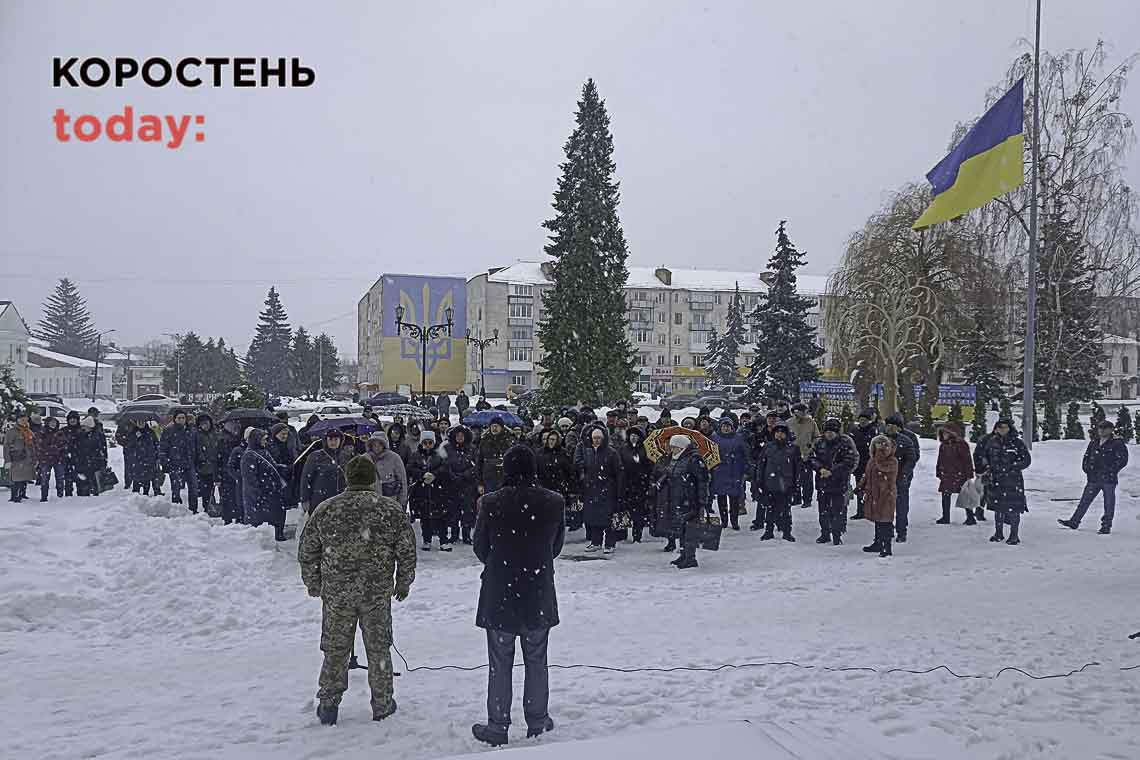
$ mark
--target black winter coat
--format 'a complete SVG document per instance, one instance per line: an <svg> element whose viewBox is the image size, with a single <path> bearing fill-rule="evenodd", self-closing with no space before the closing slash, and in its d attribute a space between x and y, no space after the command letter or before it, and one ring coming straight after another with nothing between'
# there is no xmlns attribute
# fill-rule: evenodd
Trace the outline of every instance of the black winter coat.
<svg viewBox="0 0 1140 760"><path fill-rule="evenodd" d="M103 432L97 427L90 430L82 429L73 437L74 455L73 465L76 471L83 473L91 473L100 471L107 466L106 444Z"/></svg>
<svg viewBox="0 0 1140 760"><path fill-rule="evenodd" d="M634 512L643 511L650 494L653 482L653 464L647 454L643 444L639 442L635 447L628 442L619 448L619 454L621 458L623 475L623 492L621 498L622 508Z"/></svg>
<svg viewBox="0 0 1140 760"><path fill-rule="evenodd" d="M493 491L501 485L503 478L502 460L506 452L514 443L514 438L505 428L497 435L490 434L489 430L484 432L480 440L477 459L480 481L486 492Z"/></svg>
<svg viewBox="0 0 1140 760"><path fill-rule="evenodd" d="M273 436L269 440L266 450L278 466L278 472L286 482L286 489L283 495L283 503L289 508L296 506L299 500L298 494L299 478L300 473L294 471L294 463L296 454L291 441L280 442Z"/></svg>
<svg viewBox="0 0 1140 760"><path fill-rule="evenodd" d="M835 439L829 441L824 437L819 438L814 444L809 462L816 475L815 487L818 492L827 493L845 493L850 483L850 477L856 471L859 456L855 445L849 436L838 435ZM831 475L825 479L818 473L822 469L828 469Z"/></svg>
<svg viewBox="0 0 1140 760"><path fill-rule="evenodd" d="M471 528L474 524L476 503L479 497L478 490L478 472L475 461L476 453L471 434L465 427L458 426L448 431L448 455L446 461L445 496L449 505L449 519L454 520L458 515L464 526ZM461 446L457 442L457 430L466 432L465 441Z"/></svg>
<svg viewBox="0 0 1140 760"><path fill-rule="evenodd" d="M194 433L188 426L172 424L164 429L160 442L160 463L164 471L170 472L187 470L194 467L196 451Z"/></svg>
<svg viewBox="0 0 1140 760"><path fill-rule="evenodd" d="M856 472L860 478L866 470L867 463L870 459L870 444L874 437L879 434L878 426L873 423L864 426L857 423L851 429L850 436L854 443L859 456L859 460Z"/></svg>
<svg viewBox="0 0 1140 760"><path fill-rule="evenodd" d="M552 449L544 446L536 452L539 482L542 487L560 494L568 500L577 492L575 474L572 456L564 446L560 445Z"/></svg>
<svg viewBox="0 0 1140 760"><path fill-rule="evenodd" d="M802 457L797 446L787 441L780 443L774 440L763 445L757 458L753 478L753 499L760 502L760 493L769 494L792 494L797 492L802 466ZM760 492L756 491L759 486Z"/></svg>
<svg viewBox="0 0 1140 760"><path fill-rule="evenodd" d="M457 408L461 418L465 415L470 406L470 400L468 396L464 395L457 395L454 401L454 404Z"/></svg>
<svg viewBox="0 0 1140 760"><path fill-rule="evenodd" d="M222 463L220 459L221 435L213 427L208 431L203 431L199 428L195 430L195 445L196 451L195 458L198 475L212 480L217 478L222 468Z"/></svg>
<svg viewBox="0 0 1140 760"><path fill-rule="evenodd" d="M897 447L895 453L899 463L897 482L900 486L908 487L913 477L913 473L918 460L918 451L913 441L906 431L901 431L891 437Z"/></svg>
<svg viewBox="0 0 1140 760"><path fill-rule="evenodd" d="M1009 511L1026 512L1027 508L1022 471L1031 464L1031 456L1024 443L1014 432L1003 438L995 434L988 435L975 449L975 469L977 474L986 476L989 509L996 511Z"/></svg>
<svg viewBox="0 0 1140 760"><path fill-rule="evenodd" d="M706 465L695 448L690 447L679 459L663 459L659 464L662 474L658 476L659 490L658 496L659 512L670 524L672 537L679 537L685 523L697 520L711 505L710 484L710 475Z"/></svg>
<svg viewBox="0 0 1140 760"><path fill-rule="evenodd" d="M343 444L335 451L323 448L311 452L306 459L300 478L298 492L300 503L311 505L311 511L324 501L343 492L346 488L345 469L346 465L355 455L354 449Z"/></svg>
<svg viewBox="0 0 1140 760"><path fill-rule="evenodd" d="M1128 454L1127 447L1122 439L1115 436L1102 443L1098 436L1090 441L1082 460L1082 468L1085 473L1090 484L1105 484L1114 485L1118 483L1119 472L1128 464Z"/></svg>
<svg viewBox="0 0 1140 760"><path fill-rule="evenodd" d="M244 505L242 494L243 475L241 463L243 455L247 449L245 442L233 436L227 443L234 442L233 446L226 457L224 470L232 489L233 504L240 515L243 511ZM222 494L228 494L227 489L223 489Z"/></svg>
<svg viewBox="0 0 1140 760"><path fill-rule="evenodd" d="M132 459L127 475L129 481L136 483L151 483L158 478L158 462L159 442L156 434L148 427L144 426L135 429L129 436L124 448L132 453Z"/></svg>
<svg viewBox="0 0 1140 760"><path fill-rule="evenodd" d="M583 506L583 520L588 527L609 529L614 512L619 510L618 500L624 491L624 480L620 457L609 445L608 433L599 448L594 448L588 437L589 430L583 442L579 444L575 452L575 470ZM597 428L605 431L604 425Z"/></svg>
<svg viewBox="0 0 1140 760"><path fill-rule="evenodd" d="M559 621L555 582L554 560L562 551L565 529L565 503L562 496L552 491L532 485L520 486L511 485L485 495L480 499L473 539L474 553L484 565L476 621L478 627L515 634L557 626Z"/></svg>
<svg viewBox="0 0 1140 760"><path fill-rule="evenodd" d="M417 448L408 459L406 466L406 472L409 491L409 500L412 516L418 519L446 519L448 504L444 489L446 464L436 451L426 452L421 448ZM429 472L432 476L431 483L425 482L425 477Z"/></svg>
<svg viewBox="0 0 1140 760"><path fill-rule="evenodd" d="M277 464L266 449L254 447L245 450L240 459L240 466L242 478L241 494L246 523L255 526L265 523L276 526L283 526L285 521L285 494L287 486L279 471Z"/></svg>

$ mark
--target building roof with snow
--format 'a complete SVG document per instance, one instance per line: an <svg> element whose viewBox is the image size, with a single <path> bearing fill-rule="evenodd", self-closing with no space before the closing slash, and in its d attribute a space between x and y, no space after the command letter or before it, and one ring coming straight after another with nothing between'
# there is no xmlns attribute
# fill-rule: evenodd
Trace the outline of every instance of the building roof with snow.
<svg viewBox="0 0 1140 760"><path fill-rule="evenodd" d="M629 276L626 288L667 289L686 291L733 291L738 284L742 292L765 292L768 287L763 277L764 273L663 267L636 267L629 267ZM489 270L487 276L488 282L498 283L542 285L551 282L544 270L544 264L549 266L553 259L534 261L518 261L508 266ZM827 275L797 274L798 291L805 294L818 295L826 292Z"/></svg>
<svg viewBox="0 0 1140 760"><path fill-rule="evenodd" d="M43 343L34 339L28 347L28 364L43 368L62 367L94 368L97 364L93 361L48 350L35 343ZM100 366L105 367L109 365L101 361Z"/></svg>

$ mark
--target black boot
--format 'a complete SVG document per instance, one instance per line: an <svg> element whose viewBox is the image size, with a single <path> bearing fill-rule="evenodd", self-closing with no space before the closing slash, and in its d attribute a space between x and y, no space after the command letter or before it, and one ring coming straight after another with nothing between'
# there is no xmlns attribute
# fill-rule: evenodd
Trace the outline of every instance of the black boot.
<svg viewBox="0 0 1140 760"><path fill-rule="evenodd" d="M832 544L835 546L839 546L843 544L840 531L833 531L832 536Z"/></svg>
<svg viewBox="0 0 1140 760"><path fill-rule="evenodd" d="M641 543L642 541L643 532L642 529L635 529L633 532L633 543Z"/></svg>
<svg viewBox="0 0 1140 760"><path fill-rule="evenodd" d="M733 512L730 516L730 521L731 529L735 531L740 531L739 518L734 509Z"/></svg>
<svg viewBox="0 0 1140 760"><path fill-rule="evenodd" d="M824 531L820 535L816 540L816 544L826 544L830 542L831 538L828 532Z"/></svg>
<svg viewBox="0 0 1140 760"><path fill-rule="evenodd" d="M982 506L975 509L975 516L977 521L981 522L985 522L987 519L985 515L985 510Z"/></svg>
<svg viewBox="0 0 1140 760"><path fill-rule="evenodd" d="M765 529L765 533L761 536L761 540L770 540L774 538L774 525L768 524Z"/></svg>
<svg viewBox="0 0 1140 760"><path fill-rule="evenodd" d="M336 725L338 717L338 705L321 705L319 704L317 708L317 715L322 725Z"/></svg>
<svg viewBox="0 0 1140 760"><path fill-rule="evenodd" d="M795 542L796 540L792 533L791 529L789 529L785 531L784 530L782 536L785 541L791 542Z"/></svg>
<svg viewBox="0 0 1140 760"><path fill-rule="evenodd" d="M995 524L995 532L989 540L995 543L1000 542L1005 540L1003 524L1003 512L995 512L995 516L994 520Z"/></svg>
<svg viewBox="0 0 1140 760"><path fill-rule="evenodd" d="M685 569L696 568L699 566L696 558L696 553L695 549L690 549L683 552L680 558L680 561L675 564L678 569Z"/></svg>
<svg viewBox="0 0 1140 760"><path fill-rule="evenodd" d="M1020 511L1012 511L1007 517L1010 527L1010 534L1008 540L1006 541L1007 545L1017 545L1020 543L1019 530L1021 515Z"/></svg>
<svg viewBox="0 0 1140 760"><path fill-rule="evenodd" d="M882 548L880 552L880 558L885 558L893 556L891 543L891 539L887 537L884 541Z"/></svg>
<svg viewBox="0 0 1140 760"><path fill-rule="evenodd" d="M876 522L875 524L874 540L870 545L863 547L862 551L868 553L877 553L883 551L883 545L884 535L883 524Z"/></svg>
<svg viewBox="0 0 1140 760"><path fill-rule="evenodd" d="M942 509L942 515L940 519L936 521L936 525L937 524L949 525L951 521L950 518L950 506L947 504L943 504Z"/></svg>
<svg viewBox="0 0 1140 760"><path fill-rule="evenodd" d="M966 519L964 525L970 526L971 525L976 525L977 523L974 512L968 509L966 511Z"/></svg>
<svg viewBox="0 0 1140 760"><path fill-rule="evenodd" d="M1077 530L1080 524L1071 518L1067 520L1061 519L1057 519L1059 524L1072 530Z"/></svg>
<svg viewBox="0 0 1140 760"><path fill-rule="evenodd" d="M479 741L494 747L505 746L508 742L508 734L504 731L500 731L489 726L481 724L474 724L472 727L472 735Z"/></svg>
<svg viewBox="0 0 1140 760"><path fill-rule="evenodd" d="M675 539L670 538L662 551L666 553L676 551L676 544Z"/></svg>
<svg viewBox="0 0 1140 760"><path fill-rule="evenodd" d="M528 727L527 736L528 739L537 737L544 733L549 732L554 730L554 722L548 715L542 723Z"/></svg>

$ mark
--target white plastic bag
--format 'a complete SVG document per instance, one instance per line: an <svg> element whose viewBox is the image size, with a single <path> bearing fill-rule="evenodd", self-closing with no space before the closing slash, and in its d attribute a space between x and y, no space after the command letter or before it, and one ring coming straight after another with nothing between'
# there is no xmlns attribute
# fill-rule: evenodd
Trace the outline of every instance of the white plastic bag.
<svg viewBox="0 0 1140 760"><path fill-rule="evenodd" d="M958 496L956 507L973 510L980 507L983 494L984 486L978 478L973 478L964 484Z"/></svg>

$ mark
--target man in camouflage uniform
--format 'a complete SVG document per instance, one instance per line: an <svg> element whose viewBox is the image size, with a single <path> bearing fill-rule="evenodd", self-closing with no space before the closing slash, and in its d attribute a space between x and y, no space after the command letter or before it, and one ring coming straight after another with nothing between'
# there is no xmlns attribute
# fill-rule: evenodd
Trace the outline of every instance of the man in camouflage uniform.
<svg viewBox="0 0 1140 760"><path fill-rule="evenodd" d="M404 601L415 578L416 554L413 530L400 503L375 492L376 469L369 457L359 456L349 461L345 468L346 492L322 502L311 514L299 542L298 555L302 577L310 596L322 598L322 628L321 649L325 656L319 679L317 714L323 725L336 724L339 703L348 686L349 659L359 621L368 662L373 720L381 720L396 712L390 651L392 640L391 597Z"/></svg>

